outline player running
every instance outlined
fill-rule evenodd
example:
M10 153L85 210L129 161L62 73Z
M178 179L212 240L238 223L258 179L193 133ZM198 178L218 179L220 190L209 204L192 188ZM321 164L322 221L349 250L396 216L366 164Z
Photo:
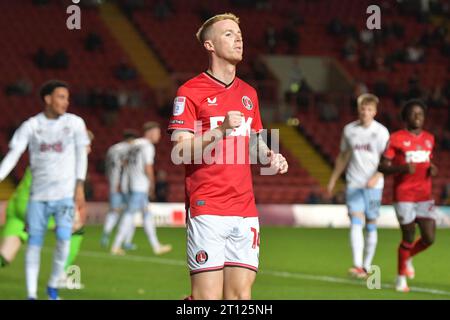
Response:
M69 105L69 93L68 86L64 81L52 80L45 83L40 90L40 96L45 106L44 111L24 122L15 132L9 144L10 149L0 165L0 182L4 179L14 167L21 155L28 147L30 155L30 164L32 177L30 199L28 204L26 217L29 235L26 256L26 279L28 299L37 299L37 292L41 250L47 228L49 217L54 216L56 227L56 235L57 241L53 261L53 267L47 288L49 299L59 299L57 285L62 273L70 250L70 240L76 204L80 210L85 206L84 185L87 168L87 148L89 141L84 121L80 117L66 112Z
M129 235L134 233L135 226L134 219L136 213L141 211L144 215L144 229L153 250L156 255L160 255L171 251L172 247L168 244L161 244L158 240L152 214L148 211L149 201L149 195L154 200L155 188L155 180L154 167L155 149L154 145L158 143L161 137L161 132L159 124L155 122L147 122L144 126L144 137L134 140L127 156L127 163L123 177L128 183L129 196L127 208L122 217L111 251L112 255L121 255L125 254L122 245Z
M401 112L401 116L406 125L405 129L394 132L391 136L388 147L383 157L379 170L386 174L394 174L394 197L396 214L402 231L402 239L398 249L398 273L395 290L402 292L409 292L407 278L414 279L415 273L412 263L412 258L433 244L435 238L436 222L436 213L434 209L434 201L432 195L432 177L437 175L438 169L431 161L435 140L433 135L423 129L427 107L421 100L411 100L406 102ZM414 242L415 236L416 222L419 227L421 236Z
M359 119L346 125L341 138L340 153L336 160L335 166L328 185L327 192L331 195L337 181L345 169L346 171L346 200L351 223L350 230L350 239L353 261L353 267L348 270L351 277L366 278L376 251L377 239L377 228L376 221L379 215L379 210L381 202L384 183L383 173L378 172L378 167L381 156L385 150L389 137L389 132L384 126L375 120L379 100L374 94L363 94L357 98ZM365 223L365 238L363 233L364 221Z
M257 146L248 141L257 142L260 151L270 158L274 173L285 173L288 169L288 164L282 155L273 153L261 139L250 139L250 135L259 132L263 129L260 116L257 94L254 88L236 77L236 65L242 60L243 50L243 41L239 23L239 18L232 14L227 13L214 16L206 21L200 28L196 37L209 55L209 69L179 87L174 103L173 115L168 128L174 142L173 154L180 150L183 158L187 159L185 185L187 217L187 256L191 279L191 299L250 299L252 286L254 282L259 262L259 221L253 192L251 172L249 160L239 163L233 150L248 155L249 148L253 149ZM202 157L202 153L212 149L216 151L214 155ZM210 161L215 157L217 161Z
M124 140L111 146L107 151L106 160L106 174L108 178L109 186L109 203L110 209L106 216L103 233L101 241L101 245L104 247L109 247L109 239L111 234L119 219L121 213L125 210L127 203L126 199L128 194L127 190L122 190L121 180L124 172L126 159L131 146L133 142L138 136L134 130L125 130L123 136L124 136ZM130 236L125 242L125 243L129 249L131 242Z

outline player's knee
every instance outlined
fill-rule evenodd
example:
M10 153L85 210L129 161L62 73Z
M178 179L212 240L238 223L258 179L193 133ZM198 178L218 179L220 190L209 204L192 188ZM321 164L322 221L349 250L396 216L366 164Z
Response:
M425 235L423 236L421 241L427 246L431 246L434 242L435 240L435 236L433 235Z
M30 233L28 240L28 244L30 245L37 246L41 247L43 245L44 239L44 234L42 233Z
M356 225L362 225L363 223L363 221L361 217L357 215L351 215L351 224Z
M72 232L71 228L63 227L57 227L56 230L56 236L57 240L68 241L70 240Z

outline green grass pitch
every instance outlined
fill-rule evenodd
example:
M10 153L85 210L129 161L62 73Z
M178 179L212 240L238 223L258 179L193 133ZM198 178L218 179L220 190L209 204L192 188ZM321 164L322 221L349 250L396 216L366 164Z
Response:
M409 281L413 291L407 294L395 292L392 287L396 271L396 251L400 235L399 230L379 229L379 242L374 264L380 266L382 288L369 290L364 281L348 279L346 272L351 265L351 257L347 229L308 229L281 227L262 227L261 235L260 269L253 290L253 299L446 299L450 299L450 230L438 230L435 244L429 250L415 257L416 279ZM142 228L136 231L135 242L139 248L123 257L111 256L106 249L102 249L99 244L102 227L88 227L77 262L81 269L81 281L86 288L79 290L61 290L60 295L66 300L79 299L181 299L190 294L190 283L185 260L185 230L181 228L158 228L159 239L165 243L170 243L175 247L172 253L159 257L153 256ZM0 299L26 299L24 267L24 246L15 261L9 266L0 270ZM48 233L42 254L39 287L39 299L47 298L44 291L50 271L54 239L53 233Z

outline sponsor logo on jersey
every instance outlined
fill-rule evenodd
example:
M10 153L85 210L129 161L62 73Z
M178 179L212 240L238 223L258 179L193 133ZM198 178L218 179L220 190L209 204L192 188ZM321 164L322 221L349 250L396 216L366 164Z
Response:
M429 151L421 150L417 150L415 151L407 151L405 154L405 158L407 163L426 163L430 161L430 156L431 152Z
M251 100L248 96L243 96L242 99L242 103L244 107L248 110L252 110L253 106L253 104Z
M236 127L230 135L233 136L250 136L252 120L253 120L250 116L246 121L245 117L241 117L241 126L237 128ZM214 117L210 117L210 128L211 130L216 128L224 121L225 117L223 116L218 116Z
M181 96L177 96L174 100L173 111L173 115L176 116L183 114L185 108L186 98L186 97Z
M371 145L369 144L355 144L354 146L354 150L357 151L366 151L371 152L372 150Z
M217 103L217 97L211 98L208 97L207 100L208 105L211 106L215 106L219 105Z
M179 120L173 119L175 120L171 120L170 123L171 124L180 124L180 125L184 124L184 121L183 120Z
M43 143L40 145L40 151L43 152L48 152L52 151L60 153L63 151L63 146L62 142L57 142L53 144L49 144Z
M205 264L206 263L208 259L208 255L206 251L202 250L201 250L199 251L198 251L195 257L197 263L201 265Z
M411 141L404 141L403 143L405 147L407 147L411 146Z
M63 128L64 135L65 134L67 135L70 134L70 128L66 126L66 127Z

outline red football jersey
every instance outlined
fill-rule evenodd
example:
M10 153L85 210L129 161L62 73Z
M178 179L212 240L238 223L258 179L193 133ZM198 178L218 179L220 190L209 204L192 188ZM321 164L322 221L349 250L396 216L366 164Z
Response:
M219 141L212 155L219 161L197 164L186 164L185 188L186 194L186 207L190 209L191 216L205 214L227 216L235 216L254 217L258 215L255 203L248 150L250 131L258 132L262 130L262 126L257 95L255 89L237 77L228 85L227 85L205 72L188 81L179 88L174 103L173 115L169 123L168 132L178 129L191 131L195 134L200 134L217 127L222 123L228 111L240 111L244 114L241 126L235 129L232 134Z
M417 166L414 174L394 174L394 198L396 202L412 202L427 201L432 199L432 182L429 174L429 170L432 157L432 153L435 141L433 135L423 130L418 136L406 130L399 130L392 134L387 148L383 156L392 161L393 165L404 165L408 163L413 163Z

